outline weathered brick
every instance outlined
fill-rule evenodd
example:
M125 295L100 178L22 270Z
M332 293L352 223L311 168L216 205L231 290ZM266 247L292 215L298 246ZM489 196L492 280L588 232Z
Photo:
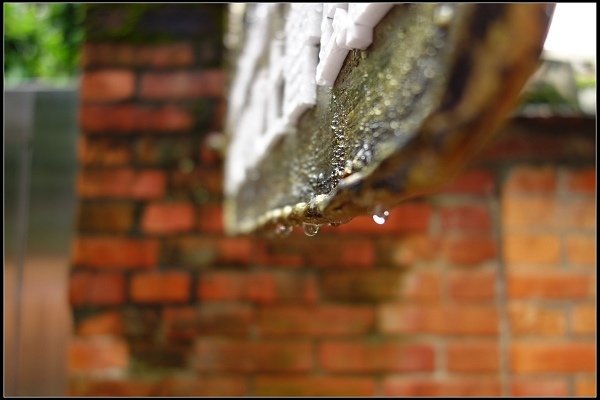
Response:
M250 262L253 252L253 243L251 239L243 237L225 237L219 239L216 245L217 255L216 263L230 265L246 265Z
M573 234L566 237L566 253L569 264L574 265L583 265L596 266L596 238L592 235L585 235L581 234L579 235Z
M191 340L201 335L229 335L238 336L247 335L250 331L254 318L254 311L251 305L247 304L206 304L198 308L190 307L168 308L163 311L164 328L168 338L178 340Z
M134 223L134 203L116 201L108 203L94 203L83 201L79 203L77 219L78 231L85 231L103 233L120 233L130 231Z
M87 134L102 133L113 133L120 134L128 132L168 132L187 131L194 126L195 120L191 111L186 108L172 105L152 106L125 104L117 105L82 105L80 112L80 126Z
M142 230L147 233L154 234L170 234L190 231L195 226L195 211L193 205L189 203L180 203L151 203L147 205L143 212L141 224Z
M395 304L382 305L378 312L379 329L385 333L393 334L416 333L433 333L451 335L495 335L498 331L498 312L495 306L467 305L417 305Z
M86 318L79 323L77 327L77 335L83 336L106 335L121 336L124 332L123 319L121 313L114 311L106 311Z
M593 195L596 189L596 172L595 168L588 168L577 171L569 171L567 177L567 187L570 192L577 193Z
M195 369L201 372L218 372L222 371L233 372L307 372L312 368L313 358L310 343L304 341L268 342L253 342L245 341L201 338L197 340L194 350L193 365Z
M488 235L484 235L471 233L472 234L464 234L457 236L449 236L445 237L442 246L442 253L445 259L451 263L461 265L477 265L481 263L495 258L497 254L497 248L495 240Z
M573 333L581 335L592 335L596 333L596 316L597 312L596 307L592 304L583 304L581 305L577 305L572 309L571 320L571 329Z
M163 172L156 170L148 170L136 171L129 169L117 169L115 170L84 170L79 173L77 184L78 194L84 198L115 198L140 199L156 199L164 196L166 189L166 177Z
M124 166L131 163L133 158L132 153L131 144L127 141L120 139L100 137L102 138L81 135L78 139L78 147L77 149L78 161L85 166L102 166L106 167L119 166Z
M492 226L491 216L487 207L479 205L462 205L460 206L445 207L440 210L441 224L443 231L446 232L450 230L465 231L489 231Z
M453 378L445 380L430 378L393 377L388 377L383 380L383 392L385 396L405 396L412 397L421 396L438 397L455 396L459 397L476 396L501 396L501 385L499 380L495 378Z
M203 203L213 201L220 201L223 197L223 177L222 170L213 168L197 168L191 172L177 171L170 172L169 178L171 187L171 193L176 196L177 195L185 196L194 198L199 203Z
M503 196L502 201L502 223L504 227L509 229L516 228L552 228L557 226L559 222L559 210L553 196L547 195L537 195L535 196Z
M595 397L597 394L597 390L596 377L582 376L577 376L575 383L575 396Z
M76 265L107 269L132 268L150 268L156 265L158 260L158 242L150 239L134 239L115 237L104 237L81 237L77 239L74 244L74 252L73 261Z
M443 194L444 193L478 195L488 195L493 194L495 185L493 176L488 170L467 170L459 175L451 182L442 189Z
M157 166L171 166L176 165L184 159L192 159L193 156L190 136L185 136L172 138L173 137L144 137L140 138L135 142L134 151L137 163L142 165Z
M154 99L178 99L208 97L221 97L224 95L225 83L224 71L215 69L216 70L189 71L146 73L142 76L140 94L143 98Z
M264 307L259 311L257 320L258 330L261 336L341 336L365 334L371 330L374 324L374 312L370 307L354 306L325 305L320 307L292 306L282 306Z
M186 302L190 296L191 277L187 273L181 272L149 272L147 273L140 273L133 276L131 282L131 297L134 302L145 303Z
M522 265L530 265L553 266L557 264L560 260L560 241L558 235L554 234L537 234L512 233L504 235L503 248L504 258L507 264L512 267Z
M590 198L578 199L576 198L570 198L561 204L561 224L564 228L571 229L580 229L595 230L596 226L596 198Z
M591 293L590 283L593 278L589 274L561 271L546 271L542 274L528 273L519 273L515 272L508 275L507 285L509 298L514 299L533 299L537 298L546 299L579 299L588 297Z
M200 300L212 301L245 300L261 304L283 303L287 302L314 303L317 297L315 280L312 276L282 272L275 273L267 272L211 272L201 275L198 287L197 294Z
M106 69L92 72L84 72L81 84L81 99L85 102L107 102L125 100L133 96L135 89L135 77L134 73L128 70L120 69Z
M136 380L132 379L109 379L87 378L78 378L69 380L69 386L67 392L67 396L75 396L79 397L86 396L92 396L104 398L117 397L147 397L153 395L155 391L156 383L152 381L140 379Z
M138 67L136 66L161 68L174 67L183 67L191 65L194 61L194 53L192 45L186 42L146 45L137 45L109 43L88 43L84 44L83 51L82 62L84 67L109 66Z
M511 170L504 185L504 191L509 194L516 193L524 194L543 193L553 193L556 191L557 183L556 170L552 167L516 167Z
M517 303L513 302L509 304L508 313L510 329L513 335L559 336L565 335L566 327L566 319L563 309L528 303Z
M372 241L366 238L361 240L351 239L341 241L337 239L324 238L318 242L312 242L304 248L304 257L307 264L312 267L339 268L370 268L374 266L375 260L375 249Z
M484 372L495 372L499 370L500 356L498 345L496 341L470 341L466 342L461 342L451 343L447 345L447 367L450 372L471 372L475 373Z
M375 392L375 383L373 378L369 377L363 377L349 376L351 377L329 376L318 377L310 376L261 376L256 377L255 384L255 394L259 396L337 396L372 396Z
M381 253L379 260L387 261L394 266L398 266L402 267L411 266L420 261L432 261L439 255L440 241L438 238L433 238L426 235L421 235L417 234L404 237L400 240L388 241L378 238L377 244Z
M162 381L155 395L167 397L187 397L191 396L198 397L239 397L247 395L248 391L246 380L243 376L236 376L219 375L210 377L186 376L176 376L170 377Z
M510 356L511 371L518 373L559 373L582 372L595 372L595 363L596 347L594 342L564 342L558 343L554 342L544 343L528 341L520 341L511 343Z
M221 205L207 204L198 208L198 229L203 232L218 233L223 233L223 210Z
M105 336L95 336L91 337L73 338L69 344L68 353L68 369L70 374L74 375L95 374L97 375L102 374L109 375L117 373L124 373L129 361L129 353L127 345L124 340L117 338Z
M546 378L528 378L530 379L519 378L511 383L511 390L510 394L513 396L526 397L554 397L559 396L564 397L568 396L568 385L565 378L558 377L554 377L550 379Z
M472 271L454 270L449 273L447 277L448 293L453 300L464 301L476 301L493 300L495 296L496 274L494 270L486 269L479 271Z
M76 307L81 306L97 306L116 305L124 303L126 291L125 284L125 279L123 275L118 273L101 273L85 271L79 271L71 273L69 288L69 300L70 304Z
M378 270L350 271L342 271L326 273L321 279L321 291L324 298L337 301L358 302L367 302L397 299L434 300L439 297L439 277L436 271L410 271L386 269L376 269Z
M322 369L333 372L372 372L431 372L434 368L434 348L427 344L387 342L383 343L368 343L360 341L346 341L330 341L322 343L319 347L319 361Z

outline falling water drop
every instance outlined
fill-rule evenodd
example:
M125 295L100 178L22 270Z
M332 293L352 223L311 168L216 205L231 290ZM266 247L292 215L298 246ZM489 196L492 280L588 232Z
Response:
M382 225L386 222L389 216L389 211L384 209L380 206L377 206L372 216L373 219L376 224Z
M307 223L303 223L303 229L306 236L310 236L310 237L314 236L318 233L320 226L316 224Z
M283 237L290 235L293 230L293 228L292 226L288 226L281 224L280 224L276 226L275 231L276 236Z

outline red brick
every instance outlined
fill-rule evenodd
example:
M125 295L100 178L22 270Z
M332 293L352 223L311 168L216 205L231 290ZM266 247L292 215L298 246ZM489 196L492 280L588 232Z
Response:
M380 259L385 259L388 254L389 262L394 266L398 266L402 267L411 266L420 261L431 261L435 259L439 253L440 240L424 235L417 234L404 237L400 240L396 241L384 241L379 239L377 243L383 254L380 257Z
M134 204L127 202L94 203L82 201L79 205L77 216L78 228L79 232L84 231L103 233L120 233L130 231L134 223Z
M127 345L124 340L116 338L104 336L94 336L96 337L75 338L70 342L68 350L68 367L69 373L73 375L88 374L107 374L124 373L127 367L129 359L129 351Z
M225 83L224 71L216 69L214 70L149 73L142 75L141 86L141 97L151 99L179 99L209 97L221 97L224 95Z
M168 167L177 165L181 165L183 160L189 160L190 162L193 157L191 139L190 137L174 137L161 135L159 136L146 136L138 138L135 142L135 146L134 150L136 160L139 165L150 166L159 166ZM187 172L176 171L176 173L187 174ZM131 143L128 145L131 147Z
M258 330L261 336L298 336L302 337L309 336L337 336L365 334L371 330L374 324L374 312L370 307L358 306L325 305L320 307L286 306L263 307L258 314Z
M70 278L69 293L69 300L70 304L76 307L81 306L101 306L122 304L125 300L125 279L123 275L119 273L99 273L98 272L73 272Z
M243 300L263 304L286 302L315 303L316 298L316 282L312 276L284 273L254 272L250 273L230 272L211 272L201 275L197 293L200 300L213 301Z
M544 195L539 195L535 196L504 196L502 199L502 223L505 228L551 228L557 226L559 218L558 210L556 202L552 196Z
M198 210L199 217L198 220L198 227L200 231L210 233L222 233L224 225L223 224L223 208L219 205L208 204L201 206Z
M567 186L569 190L574 193L579 193L592 195L595 194L596 188L596 172L595 168L589 168L578 171L569 171L567 181Z
M526 379L521 378L511 383L511 396L530 397L555 397L559 396L564 397L568 396L568 385L565 378L558 377L554 377L550 379L546 378Z
M259 396L282 396L286 397L291 396L373 396L375 393L375 383L373 378L350 376L352 377L326 376L319 377L313 376L258 376L255 381L255 394Z
M379 309L379 316L380 330L384 333L394 334L405 333L431 333L451 335L495 335L498 331L498 310L493 306L467 305L422 305L386 304Z
M492 226L491 216L487 207L476 205L463 205L461 206L446 207L441 209L441 220L443 232L447 232L448 230L469 231L489 231Z
M169 178L173 194L181 193L194 196L200 201L216 199L222 199L223 195L223 175L222 170L202 167L189 172L177 171L171 171Z
M575 396L595 397L597 394L596 377L591 377L580 376L576 377L575 386Z
M450 372L467 372L471 373L488 372L497 372L499 369L499 351L497 342L493 341L470 341L451 343L447 345L447 367Z
M114 237L79 237L74 244L74 252L73 261L76 265L107 269L134 268L150 268L156 265L158 260L158 241L147 239L142 240Z
M594 342L564 342L558 343L554 342L544 343L528 341L521 341L511 344L510 356L511 370L517 373L558 373L591 372L595 372L595 363L596 347Z
M435 353L432 345L422 344L411 344L391 342L379 343L369 343L358 341L334 341L321 343L319 350L319 359L322 369L333 372L351 372L355 373L376 372L433 372Z
M139 46L124 44L100 43L88 43L84 44L82 62L84 67L97 66L116 66L137 67L135 66L162 68L173 67L184 67L193 64L194 60L194 52L191 44L184 42L178 43L158 44Z
M566 318L563 310L559 308L555 308L541 305L524 303L511 303L508 308L508 313L510 328L513 335L559 336L564 335L566 330Z
M551 266L557 265L560 260L560 241L558 235L554 234L523 234L512 233L504 235L503 252L506 263L510 266L530 265Z
M561 224L564 228L579 229L595 230L596 226L596 198L587 198L583 199L569 198L569 200L561 204Z
M453 300L462 301L478 301L493 300L495 296L496 274L494 270L471 271L455 270L451 271L447 277L448 285L448 294Z
M220 238L216 246L218 254L216 262L221 264L238 265L245 265L249 264L253 251L253 244L250 239L242 237L226 237L224 238Z
M570 235L566 237L566 251L569 264L574 265L583 265L596 266L596 241L594 236L590 235Z
M307 372L312 368L313 360L311 344L303 341L285 342L252 342L201 338L196 341L193 360L194 368L201 372L219 372L223 371L232 372Z
M160 387L155 395L165 397L187 397L191 396L198 397L240 397L248 394L248 389L246 379L242 376L227 376L217 375L219 376L201 377L196 376L184 377L179 376L175 377L170 377L161 382Z
M82 135L78 139L78 147L77 151L78 157L78 161L85 166L123 166L132 162L132 151L130 143L121 140L117 141L110 138L96 138Z
M406 203L389 210L390 214L388 220L382 225L376 224L370 216L360 216L353 219L349 222L332 229L331 232L338 233L349 233L384 234L414 232L424 232L428 230L431 213L431 209L430 205L422 203Z
M328 273L321 278L321 291L324 298L336 301L378 301L396 299L435 300L439 297L439 277L436 271L407 271L395 269L379 269L375 270L353 271L343 271Z
M250 331L254 318L254 311L251 305L247 304L206 304L199 308L190 307L168 308L163 311L164 328L168 339L175 339L192 340L201 335L231 335L236 336L247 335Z
M451 263L461 265L477 265L481 263L495 258L497 254L496 243L494 239L487 235L475 234L463 234L459 236L450 236L446 237L442 246L442 252L445 259Z
M192 112L185 108L173 105L155 106L120 104L118 105L82 105L80 112L80 123L83 130L88 134L101 133L154 132L186 131L194 127L194 119Z
M590 276L585 274L559 271L546 271L542 274L526 273L510 273L508 276L508 294L511 299L577 299L589 297L591 293L590 282L594 279Z
M489 171L483 170L469 170L456 177L456 178L443 189L444 193L477 195L488 195L493 194L495 185L494 184L494 177Z
M388 377L383 380L383 392L385 396L401 396L415 397L417 396L442 397L457 396L455 397L480 396L501 396L501 382L494 378L454 378L447 380L441 380L433 378Z
M107 102L123 100L130 98L134 95L135 85L135 77L134 73L128 70L116 69L105 69L100 71L88 72L83 74L81 85L81 99L85 102Z
M341 241L338 239L330 239L324 238L318 242L312 242L305 248L304 255L307 265L314 267L337 268L370 268L374 266L375 262L375 249L372 241L365 238L361 240L351 239Z
M571 328L573 333L583 335L592 335L596 333L596 307L592 304L583 304L574 306L571 317Z
M86 318L77 325L77 335L83 336L102 335L122 336L124 332L123 320L122 316L119 312L111 311L107 311Z
M149 272L133 275L131 282L131 297L134 302L147 303L184 302L189 300L190 294L191 279L188 273L180 272Z
M556 191L557 181L556 172L554 168L550 167L518 167L512 169L504 185L504 189L506 193L519 193L523 194L544 193L553 193Z
M104 398L117 397L147 397L153 395L156 385L153 381L125 379L113 380L90 378L82 379L71 379L66 396L75 396L79 397L86 396L92 396Z
M145 199L156 199L164 196L166 189L166 177L163 172L155 170L136 171L128 169L118 169L114 170L84 170L79 173L77 184L78 194L84 198L108 198Z
M193 206L188 203L151 203L146 206L142 218L141 225L144 232L152 234L170 234L189 231L195 226L195 211Z

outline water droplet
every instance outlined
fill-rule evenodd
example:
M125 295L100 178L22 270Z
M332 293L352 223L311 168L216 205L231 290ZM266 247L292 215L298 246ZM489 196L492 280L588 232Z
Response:
M306 236L310 236L310 237L314 236L318 233L320 226L316 224L308 223L303 223L303 230Z
M381 206L377 206L373 214L372 219L373 217L374 222L380 225L385 224L390 214L388 210L384 210Z
M282 224L278 224L275 229L275 234L280 237L285 237L289 235L290 235L293 230L293 227L291 226L287 226Z

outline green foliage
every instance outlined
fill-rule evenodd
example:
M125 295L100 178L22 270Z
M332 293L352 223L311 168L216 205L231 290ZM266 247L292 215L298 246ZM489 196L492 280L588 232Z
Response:
M66 80L75 76L78 70L80 50L84 35L83 27L84 9L83 4L65 3L4 3L4 72L5 82L17 82L32 79L41 79L55 81Z

